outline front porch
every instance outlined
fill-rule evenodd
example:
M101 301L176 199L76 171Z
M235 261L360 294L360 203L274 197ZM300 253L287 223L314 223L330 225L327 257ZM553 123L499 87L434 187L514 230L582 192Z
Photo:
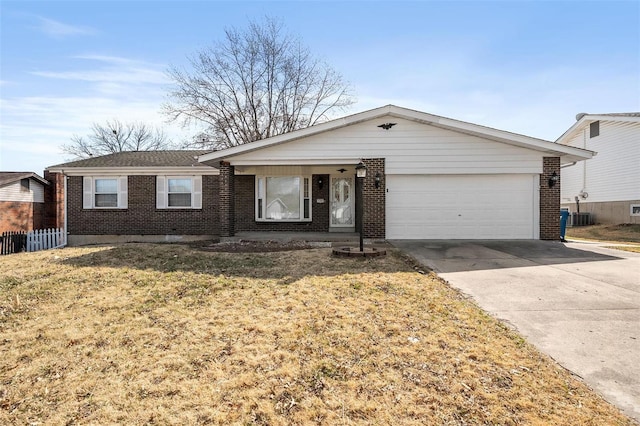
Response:
M240 163L220 162L219 195L220 234L223 241L237 241L241 239L288 241L292 239L303 241L347 242L359 239L357 232L361 225L364 237L385 240L385 222L384 159L361 159L370 172L367 178L356 178L355 160L332 164L324 164L320 161L302 165L252 165Z

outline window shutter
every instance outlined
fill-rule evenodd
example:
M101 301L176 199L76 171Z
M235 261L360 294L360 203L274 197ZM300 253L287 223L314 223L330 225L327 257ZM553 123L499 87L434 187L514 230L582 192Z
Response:
M117 201L118 208L122 208L124 209L128 208L128 176L122 176L118 178L118 203Z
M83 177L83 209L93 209L93 179L90 177Z
M192 207L195 209L202 209L202 176L195 176L193 179L193 196L192 194L193 200Z
M166 180L165 176L156 176L156 208L161 209L166 208L167 204L167 195Z

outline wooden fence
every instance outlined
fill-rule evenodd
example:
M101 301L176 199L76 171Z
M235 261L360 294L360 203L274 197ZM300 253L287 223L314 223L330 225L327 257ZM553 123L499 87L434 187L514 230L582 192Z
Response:
M0 237L0 254L2 255L23 252L21 251L33 252L61 247L66 244L66 234L63 228L54 228L25 232L4 232Z
M3 232L0 236L0 255L4 255L26 251L26 243L27 237L26 232Z

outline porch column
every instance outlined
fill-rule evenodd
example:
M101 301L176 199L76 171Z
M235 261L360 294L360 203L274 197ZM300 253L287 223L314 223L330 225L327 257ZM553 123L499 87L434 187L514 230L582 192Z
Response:
M540 240L560 240L560 180L553 187L549 187L549 178L555 173L560 176L560 157L543 157L543 171L540 177Z
M232 237L235 233L235 203L234 166L232 166L227 162L221 162L220 166L219 185L220 230L220 237Z
M367 167L367 175L363 183L363 232L365 238L386 239L385 227L386 227L385 205L386 201L385 176L385 158L375 158L373 159L362 159L363 164ZM380 180L376 189L376 176Z

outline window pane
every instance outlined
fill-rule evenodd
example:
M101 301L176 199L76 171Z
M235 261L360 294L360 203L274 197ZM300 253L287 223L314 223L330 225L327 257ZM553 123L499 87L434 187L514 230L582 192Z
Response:
M117 207L117 194L95 194L95 207Z
M168 192L173 193L173 192L186 193L191 193L191 179L168 179Z
M300 219L300 177L266 177L266 218L275 220Z
M95 193L110 193L117 194L117 179L95 179Z
M174 194L168 194L168 205L171 207L191 207L191 193L184 194L180 193L176 193Z

